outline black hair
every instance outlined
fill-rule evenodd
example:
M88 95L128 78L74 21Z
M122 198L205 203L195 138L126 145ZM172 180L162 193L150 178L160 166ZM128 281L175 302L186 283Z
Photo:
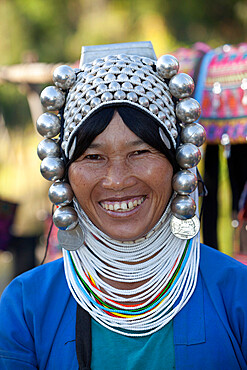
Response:
M70 164L80 157L85 151L95 138L97 136L104 131L112 119L115 111L117 111L128 128L133 132L141 139L145 142L165 155L172 165L175 173L179 169L175 159L175 149L168 149L162 140L159 133L159 125L157 120L144 111L136 107L122 104L120 105L115 104L110 106L105 106L98 110L88 118L78 130L76 134L76 146L73 154L67 165L67 170ZM171 142L169 137L167 134L168 141Z

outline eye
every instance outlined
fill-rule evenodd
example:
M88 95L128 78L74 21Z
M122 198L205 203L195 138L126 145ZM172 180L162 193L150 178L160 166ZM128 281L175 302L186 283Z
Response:
M97 154L89 154L85 156L84 159L88 159L90 160L97 161L101 159L102 159L101 155Z
M149 153L149 150L148 149L144 149L142 150L137 150L133 152L133 155L137 156L147 153Z

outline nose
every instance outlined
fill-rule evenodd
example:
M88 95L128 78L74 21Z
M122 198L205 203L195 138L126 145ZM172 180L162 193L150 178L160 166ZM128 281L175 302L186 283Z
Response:
M105 175L102 182L102 186L106 189L111 189L117 191L119 191L132 186L136 184L136 180L131 170L124 161L115 161L109 164Z

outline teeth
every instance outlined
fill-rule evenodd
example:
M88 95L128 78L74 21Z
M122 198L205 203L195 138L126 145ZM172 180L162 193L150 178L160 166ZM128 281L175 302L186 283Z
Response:
M114 206L114 210L116 211L121 208L119 203L115 203Z
M134 207L133 203L130 201L128 204L128 208L131 209L135 208Z
M122 203L121 204L121 209L126 210L128 208L126 203L124 202Z
M101 203L102 207L107 210L114 211L122 211L131 210L142 203L143 202L145 198L140 198L142 199L126 202L117 203L111 204L105 203Z

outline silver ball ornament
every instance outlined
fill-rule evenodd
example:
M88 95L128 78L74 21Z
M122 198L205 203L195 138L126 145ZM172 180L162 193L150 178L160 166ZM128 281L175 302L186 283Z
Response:
M45 157L41 163L40 169L42 176L46 179L50 181L54 181L60 179L64 176L64 165L63 161L59 158L51 157Z
M61 65L54 70L53 75L53 80L56 86L64 90L68 89L73 85L76 80L76 74L73 69L69 66L65 65Z
M59 145L53 140L48 138L43 140L38 144L37 151L37 153L40 159L42 160L46 157L59 157L60 155L60 149Z
M177 103L176 108L176 114L177 116L182 122L187 123L191 123L195 121L199 118L201 113L201 109L200 105L198 101L192 98L185 98Z
M169 82L169 88L172 95L177 98L182 99L180 98L185 98L191 96L194 90L194 82L193 80L188 74L184 73L178 73L177 75L173 76Z
M170 55L167 54L162 56L158 59L156 64L156 68L158 75L164 78L168 79L177 74L179 69L179 63L177 59L174 56Z
M190 219L191 218L195 215L196 207L195 201L190 197L189 196L181 195L177 195L173 200L171 204L171 210L173 214L173 215L182 220Z
M126 96L126 93L124 91L120 90L119 90L115 92L114 95L114 99L117 100L124 100Z
M47 112L41 115L37 120L36 124L37 130L43 137L51 139L59 134L61 129L61 122L57 115Z
M55 111L53 110L58 110L64 105L65 101L65 96L63 92L58 88L54 86L48 86L41 92L40 97L42 105L48 110Z
M181 141L184 143L191 143L199 147L205 142L206 138L206 134L205 130L203 126L197 123L190 123L192 124L188 124L182 129L181 134Z
M71 230L75 228L78 223L78 217L76 212L73 207L67 206L64 206L57 208L53 215L53 221L56 227L57 227L61 230Z
M188 195L194 191L196 189L197 185L197 179L195 175L195 174L190 171L186 170L183 170L178 172L173 176L172 183L173 189L180 195Z
M74 195L71 187L68 183L60 182L60 181L52 184L49 190L48 195L51 202L56 205L67 205L71 203Z
M179 147L176 153L176 159L180 167L184 169L188 169L193 167L197 165L200 162L201 158L201 153L199 148L193 144L190 143L186 143Z

